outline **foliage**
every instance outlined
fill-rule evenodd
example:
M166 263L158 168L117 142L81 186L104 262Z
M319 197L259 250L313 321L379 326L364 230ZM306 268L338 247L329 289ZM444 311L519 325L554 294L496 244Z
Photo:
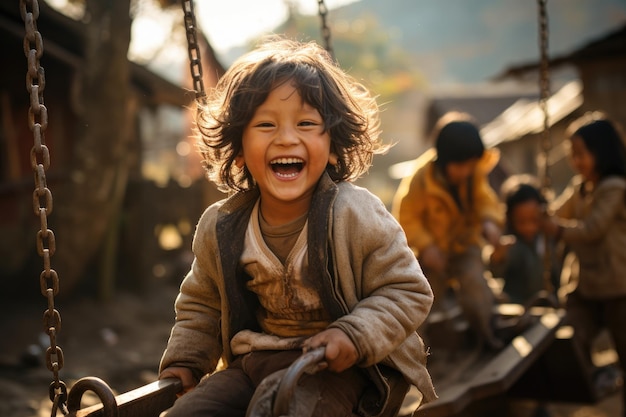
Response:
M383 103L408 91L422 88L425 82L423 77L416 69L411 57L394 37L394 33L386 32L380 25L375 15L368 13L364 13L349 20L331 21L327 23L330 29L331 35L330 41L336 59L343 68L377 94ZM314 40L323 45L320 17L300 15L292 10L292 15L283 26L277 28L277 32L303 40Z

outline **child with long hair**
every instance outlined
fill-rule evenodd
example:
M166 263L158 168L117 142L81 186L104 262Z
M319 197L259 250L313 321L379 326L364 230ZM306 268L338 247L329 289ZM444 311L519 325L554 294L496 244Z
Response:
M182 284L175 304L176 320L160 365L160 378L181 378L185 392L177 401L167 416L201 416L244 417L253 397L267 398L256 390L275 380L304 352L324 346L325 371L303 376L294 394L302 416L396 415L411 384L417 387L426 402L437 398L426 365L426 350L417 330L428 315L433 299L431 288L406 241L403 230L376 196L350 182L369 170L374 155L386 150L380 139L378 107L368 91L340 69L326 52L315 44L278 39L269 41L237 60L223 76L198 119L202 151L210 179L233 195L210 206L199 219L193 242L194 261ZM225 366L216 372L220 358Z
M576 331L574 337L588 355L589 364L591 368L591 349L595 338L603 328L607 328L613 340L623 374L626 364L626 264L626 151L623 137L616 123L600 112L590 112L575 121L568 127L567 134L570 140L572 165L579 175L573 178L570 185L555 202L555 215L546 222L544 230L562 241L577 255L579 267L577 288L567 296L567 319ZM622 412L626 417L626 404Z

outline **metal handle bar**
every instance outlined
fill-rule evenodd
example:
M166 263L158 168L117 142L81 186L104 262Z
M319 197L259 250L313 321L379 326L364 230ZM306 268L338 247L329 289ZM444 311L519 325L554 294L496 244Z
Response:
M296 385L299 379L305 372L313 374L322 369L320 365L323 361L325 357L325 347L319 347L301 355L296 361L294 361L280 381L276 395L273 408L273 417L288 416L290 400L293 396Z

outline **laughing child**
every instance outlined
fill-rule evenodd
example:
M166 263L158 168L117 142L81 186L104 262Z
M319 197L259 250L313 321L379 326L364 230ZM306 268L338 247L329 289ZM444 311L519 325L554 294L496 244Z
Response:
M207 105L200 110L198 121L202 152L210 179L232 195L210 206L198 222L193 244L194 260L175 303L176 320L160 365L160 378L181 378L185 390L167 416L244 416L257 387L267 377L283 371L305 351L324 346L326 369L303 378L297 390L305 390L313 404L306 411L312 416L396 415L410 384L415 385L428 402L436 397L425 363L427 352L416 330L426 318L432 303L432 291L399 225L376 196L350 183L368 170L374 155L386 150L379 137L378 106L367 90L342 71L322 48L314 44L273 39L237 60L221 79ZM224 366L216 371L220 358Z

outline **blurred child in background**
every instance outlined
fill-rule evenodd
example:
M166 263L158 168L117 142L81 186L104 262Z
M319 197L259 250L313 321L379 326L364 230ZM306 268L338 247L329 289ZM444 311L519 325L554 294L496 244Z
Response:
M506 206L506 226L505 233L495 247L489 258L490 268L494 277L502 278L504 282L503 291L509 302L516 303L524 305L541 294L552 297L556 295L560 270L559 264L556 260L555 251L552 241L548 242L550 259L550 282L545 284L546 254L546 238L542 231L543 216L546 209L546 201L540 190L539 180L529 175L522 174L510 177L502 186L501 194ZM544 294L543 290L548 290L549 294Z
M546 221L545 228L546 232L565 243L576 254L579 264L578 286L567 298L568 321L575 329L575 340L581 344L588 355L589 365L592 370L591 351L596 337L602 329L608 329L614 343L623 376L626 364L626 268L626 151L623 137L616 123L600 112L590 112L573 122L566 131L571 145L571 159L573 167L578 173L554 205L555 215ZM626 405L623 405L622 415L626 416Z
M493 335L493 306L496 298L485 277L485 267L482 257L482 248L486 242L495 245L499 241L504 218L504 211L497 195L488 182L488 175L498 162L500 154L494 149L486 150L478 129L472 117L468 113L448 112L438 121L432 133L436 154L416 168L415 174L403 179L395 195L392 210L405 231L407 238L432 286L435 298L434 310L441 309L449 289L454 289L459 303L472 328L490 347L499 348L503 343Z

